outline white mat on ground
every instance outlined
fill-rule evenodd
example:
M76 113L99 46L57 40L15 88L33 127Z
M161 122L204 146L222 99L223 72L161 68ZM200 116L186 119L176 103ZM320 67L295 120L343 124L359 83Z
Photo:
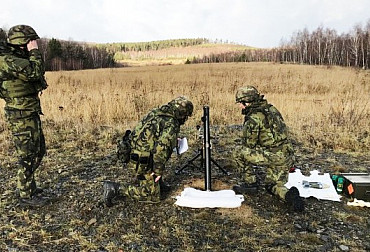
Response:
M352 202L348 201L347 204L347 205L352 206L368 207L370 208L370 202L366 202L362 200L358 200L355 198Z
M337 194L336 190L333 184L329 173L320 174L319 171L315 170L311 171L309 176L305 176L301 173L300 169L296 169L295 173L289 173L288 181L285 185L288 189L294 186L299 190L301 197L307 198L312 196L318 199L336 201L340 201L341 196ZM309 182L320 182L324 185L322 189L310 188L304 188L302 184L303 179Z
M236 208L241 206L241 204L244 200L244 195L236 195L234 191L232 190L208 191L203 191L188 187L189 188L185 188L181 195L176 197L177 200L174 204L185 207L198 208Z

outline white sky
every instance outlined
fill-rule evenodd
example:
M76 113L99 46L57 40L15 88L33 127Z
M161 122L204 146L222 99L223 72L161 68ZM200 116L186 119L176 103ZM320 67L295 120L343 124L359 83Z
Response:
M104 43L115 42L141 42L170 39L187 38L202 38L215 39L258 47L272 47L279 46L281 39L290 39L293 33L306 28L311 32L321 25L325 28L335 29L339 34L349 32L357 23L363 27L370 18L370 0L59 0L0 0L0 27L8 29L13 25L22 24L30 25L36 30L40 37L54 38L77 41Z

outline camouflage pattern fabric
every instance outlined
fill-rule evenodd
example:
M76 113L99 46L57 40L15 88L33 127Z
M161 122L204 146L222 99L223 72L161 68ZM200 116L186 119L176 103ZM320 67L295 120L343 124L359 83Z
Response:
M137 177L137 182L133 183L124 185L120 188L122 194L127 197L133 199L140 201L157 202L161 201L160 200L160 188L159 183L154 181L154 176L148 173Z
M260 99L260 95L258 91L255 87L251 86L245 86L247 87L242 87L237 90L236 97L236 101L237 103L246 102L248 103L253 102Z
M0 28L0 57L9 51L9 48L7 46L7 37L5 32ZM4 92L2 88L2 79L0 74L0 98L3 99L6 97L3 95L3 91Z
M0 45L5 45L7 40L7 38L6 34L4 30L0 28Z
M3 91L4 98L6 102L6 108L41 112L40 102L37 94L48 86L44 78L44 63L42 59L40 51L38 49L34 49L29 52L29 56L25 55L22 50L16 50L14 49L0 54L0 78L2 81L1 87Z
M13 136L16 152L19 159L17 164L18 168L17 177L17 187L20 193L20 197L30 197L36 188L36 184L34 180L34 173L40 164L41 161L46 152L45 141L41 126L41 121L38 113L25 111L13 110L5 110L6 118Z
M14 140L18 161L16 165L18 167L17 186L21 198L28 198L32 196L33 192L36 188L36 184L34 178L34 173L38 167L46 151L44 135L43 134L39 115L42 114L38 92L47 87L44 77L44 64L39 49L32 49L29 53L24 50L17 47L7 46L0 48L0 70L1 88L2 98L6 101L5 110L5 116Z
M29 41L39 39L39 37L33 28L27 25L18 25L11 27L8 32L8 40L9 44L16 45L26 45Z
M130 136L131 150L131 158L127 166L131 173L134 181L125 181L128 183L122 183L121 190L124 195L130 198L145 201L159 202L160 198L160 188L159 183L154 182L155 176L162 175L166 164L177 144L177 139L180 128L180 124L178 116L178 108L170 103L150 111L144 118L133 130Z
M284 185L286 183L289 169L293 166L295 159L292 144L288 139L286 126L281 115L277 109L263 99L252 103L241 112L245 115L245 120L243 130L243 145L236 148L233 153L233 160L234 164L240 171L244 175L243 180L247 183L261 182L267 185L272 185L272 192L284 200L287 190ZM265 169L265 176L262 181L257 181L256 173L256 169Z

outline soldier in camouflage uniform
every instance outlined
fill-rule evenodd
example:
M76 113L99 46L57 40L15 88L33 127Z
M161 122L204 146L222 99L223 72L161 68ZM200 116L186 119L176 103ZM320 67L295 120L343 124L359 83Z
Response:
M2 46L6 45L7 39L7 38L6 34L4 30L0 28L0 45L4 45Z
M0 27L0 57L5 53L9 51L9 49L7 45L7 37L6 32L2 29ZM2 80L0 77L0 98L3 99L4 99L4 96L2 88Z
M287 128L279 111L272 105L268 103L255 87L251 86L238 88L236 95L236 102L240 104L242 112L245 116L243 130L242 145L237 147L233 153L233 160L244 176L242 184L233 187L234 191L238 193L244 193L256 191L261 184L265 184L266 190L282 199L296 211L302 211L304 207L303 201L299 196L298 188L292 187L289 191L284 185L287 181L289 170L293 167L295 159L292 145L287 136ZM261 176L256 176L260 173L265 173Z
M41 110L39 95L40 92L47 87L44 77L44 64L36 40L40 38L32 27L25 25L18 25L11 28L8 33L8 43L5 45L0 45L0 66L1 94L6 103L5 108L5 115L15 143L16 153L18 157L17 187L19 194L21 205L41 206L46 204L48 200L38 194L43 190L36 186L34 174L40 163L46 151L44 135L42 131L40 118Z
M166 104L149 112L138 125L134 128L132 132L128 132L123 139L118 145L118 155L124 162L128 162L127 166L133 175L133 182L125 182L121 184L109 181L105 181L103 187L104 191L103 195L106 206L112 206L112 199L119 195L142 201L159 202L161 190L165 189L161 185L161 180L165 165L177 144L177 140L181 125L183 125L193 111L193 104L186 97L180 96Z

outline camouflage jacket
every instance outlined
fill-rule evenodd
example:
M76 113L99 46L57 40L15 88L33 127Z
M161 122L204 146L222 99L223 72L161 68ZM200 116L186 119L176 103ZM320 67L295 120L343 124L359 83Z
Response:
M278 110L272 105L268 104L266 100L262 100L257 102L254 102L247 107L243 110L243 114L245 114L245 119L243 129L243 143L246 147L250 148L254 148L259 147L270 149L279 148L286 143L288 143L287 134L287 129L285 124L283 118Z
M0 65L1 95L6 102L6 109L12 109L32 111L41 112L40 99L39 101L38 93L47 87L44 77L44 63L42 59L40 51L36 49L31 50L26 56L19 53L14 49L10 47L2 45L0 49Z
M8 53L10 53L10 49L9 48L6 44L6 38L7 37L2 37L3 34L5 36L5 34L0 28L0 57ZM5 95L2 93L5 93L5 89L4 91L2 87L2 82L1 73L0 75L0 98L3 99L5 98Z
M180 129L180 124L175 115L175 109L168 105L164 105L159 108L157 108L148 113L138 125L133 130L131 134L131 146L132 148L131 153L135 153L141 156L153 156L153 172L156 174L162 174L165 167L165 164L169 159L173 151L177 144L177 139Z

